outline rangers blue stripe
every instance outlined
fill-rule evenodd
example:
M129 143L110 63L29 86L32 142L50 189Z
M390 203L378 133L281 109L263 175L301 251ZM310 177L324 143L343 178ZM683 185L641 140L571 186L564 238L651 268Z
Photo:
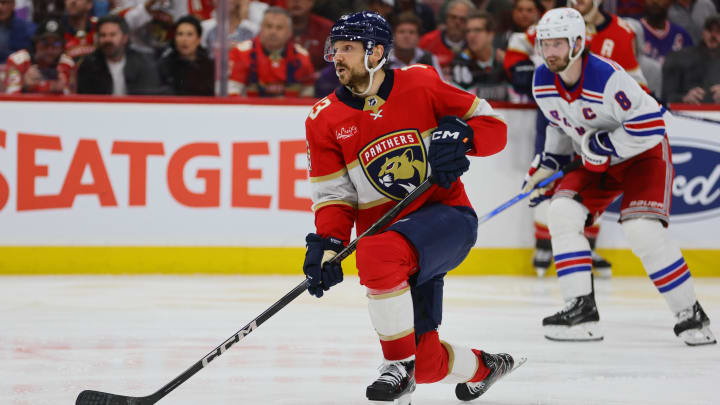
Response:
M557 255L554 256L555 261L560 261L565 260L571 258L575 258L590 257L592 252L588 250L586 251L571 252Z
M641 121L656 118L661 118L663 114L663 110L654 113L650 113L642 115L626 120L626 122L639 121Z
M672 264L654 273L650 274L650 278L654 280L655 279L661 278L664 276L680 267L684 262L684 257L683 259L682 257Z
M664 136L666 129L664 128L658 128L650 130L644 131L637 131L628 129L624 127L625 131L629 134L633 136L637 136L640 137L658 135Z
M658 292L663 293L669 291L675 288L680 285L690 277L690 274L689 270L684 273L683 274L682 276L671 283L663 287L658 288Z
M590 272L591 270L591 266L585 265L580 265L582 266L577 266L561 270L557 272L557 277L562 277L572 273L584 271Z

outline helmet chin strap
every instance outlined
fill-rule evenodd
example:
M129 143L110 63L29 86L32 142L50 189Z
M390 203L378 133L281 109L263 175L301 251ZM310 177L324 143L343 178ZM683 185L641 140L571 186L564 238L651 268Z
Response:
M366 90L358 94L348 87L348 88L354 95L359 96L364 96L369 92L372 87L373 83L373 77L375 72L382 68L385 63L387 59L383 57L375 68L369 68L368 61L369 55L367 52L364 57L364 65L365 69L369 72L369 82Z

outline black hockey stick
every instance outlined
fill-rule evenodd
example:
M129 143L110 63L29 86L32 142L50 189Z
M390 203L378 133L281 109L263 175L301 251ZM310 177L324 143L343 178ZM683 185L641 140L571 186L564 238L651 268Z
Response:
M143 397L131 397L90 390L81 391L76 401L76 405L148 405L156 403L203 368L253 331L304 292L307 288L307 281L303 279L301 283L232 336L170 382L151 395ZM331 261L340 262L354 252L360 239L374 234L390 223L399 213L428 189L432 184L432 176L424 181L362 234L336 255Z
M713 124L720 125L720 120L717 120L710 118L698 116L692 114L688 114L683 112L679 112L675 110L670 110L670 113L674 116L681 118L689 119Z

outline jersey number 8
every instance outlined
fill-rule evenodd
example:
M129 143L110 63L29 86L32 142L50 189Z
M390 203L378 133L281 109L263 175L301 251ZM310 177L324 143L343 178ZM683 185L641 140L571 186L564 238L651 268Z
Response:
M627 111L631 107L631 103L624 91L618 91L615 95L614 97L615 99L623 110Z

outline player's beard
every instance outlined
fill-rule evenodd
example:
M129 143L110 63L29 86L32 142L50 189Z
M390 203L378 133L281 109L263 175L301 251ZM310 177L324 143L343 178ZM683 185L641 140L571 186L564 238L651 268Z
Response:
M336 67L336 73L341 84L347 87L354 92L358 93L363 91L367 88L369 81L369 74L363 67L359 69L352 69L348 66L343 64L338 64ZM338 73L337 68L343 68L342 73Z
M549 70L554 73L559 73L566 69L570 63L569 54L568 54L561 58L559 57L551 57L550 59L546 59L546 64Z

